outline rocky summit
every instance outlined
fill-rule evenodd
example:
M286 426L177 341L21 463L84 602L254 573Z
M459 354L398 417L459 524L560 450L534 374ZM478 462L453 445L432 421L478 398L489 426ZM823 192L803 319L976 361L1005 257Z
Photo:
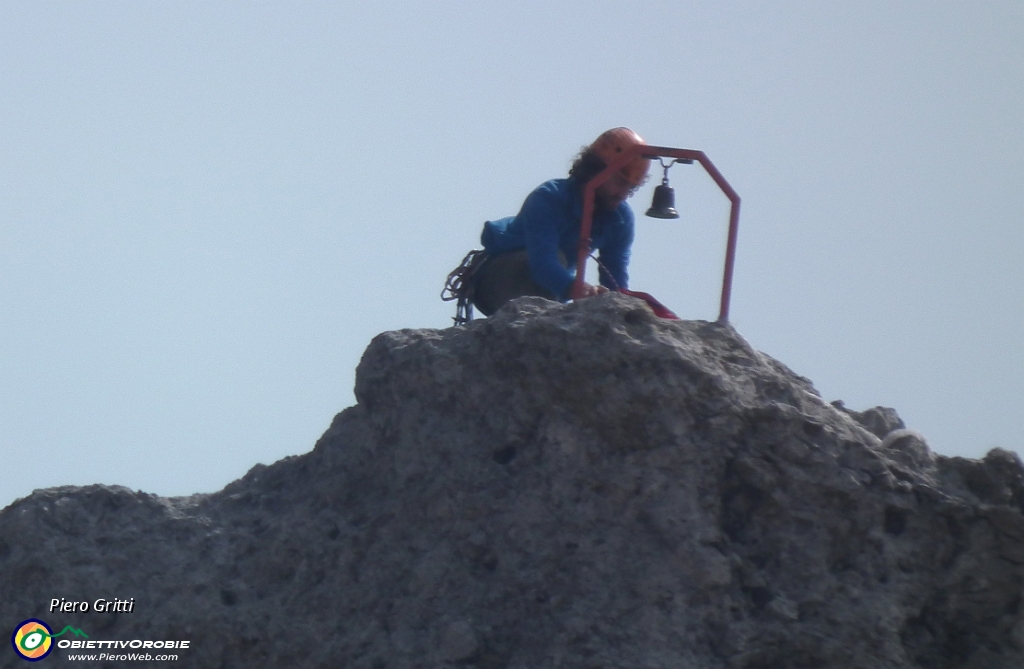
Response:
M103 485L38 491L0 511L0 621L11 633L25 619L38 618L52 627L53 664L74 653L109 654L85 666L124 666L123 653L176 654L182 667L480 668L867 669L1019 669L1024 666L1024 467L1013 453L994 449L983 461L938 456L888 408L853 411L822 399L809 381L752 347L727 324L661 320L636 298L611 294L563 305L535 298L516 300L493 317L457 329L388 331L372 340L357 370L356 405L341 412L310 453L255 468L219 493L172 499ZM2 667L26 666L10 646L0 654Z

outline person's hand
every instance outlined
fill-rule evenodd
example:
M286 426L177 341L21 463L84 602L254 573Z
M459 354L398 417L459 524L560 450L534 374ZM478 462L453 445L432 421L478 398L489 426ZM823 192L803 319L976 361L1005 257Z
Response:
M583 282L581 284L575 283L572 286L570 292L570 297L574 300L582 299L609 292L607 288L601 285L596 286Z

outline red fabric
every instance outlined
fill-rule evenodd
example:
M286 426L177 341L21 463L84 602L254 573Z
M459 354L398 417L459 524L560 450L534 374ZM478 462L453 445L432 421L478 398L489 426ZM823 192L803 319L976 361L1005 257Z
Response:
M618 292L644 300L654 312L658 316L665 319L676 320L680 320L679 317L661 303L651 295L645 292L635 291L619 288Z

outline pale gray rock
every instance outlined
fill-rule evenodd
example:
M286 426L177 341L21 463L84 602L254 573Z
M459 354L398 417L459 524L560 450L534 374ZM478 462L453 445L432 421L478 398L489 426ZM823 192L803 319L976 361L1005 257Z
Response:
M1024 468L1015 454L997 449L980 461L938 456L888 408L854 412L822 400L809 381L753 348L726 324L659 320L638 300L613 293L568 306L528 297L464 328L387 332L372 340L357 370L356 405L340 413L310 453L255 468L217 494L169 499L109 486L40 490L0 511L0 621L11 629L28 617L81 628L95 639L190 639L178 666L227 668L284 667L535 669L541 667L764 669L1018 668L1024 665ZM49 599L135 598L134 613L49 613ZM2 667L27 666L9 650L0 654Z

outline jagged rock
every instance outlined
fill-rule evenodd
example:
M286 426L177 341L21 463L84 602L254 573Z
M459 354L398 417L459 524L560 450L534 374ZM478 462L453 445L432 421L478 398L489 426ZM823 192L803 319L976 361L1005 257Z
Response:
M846 413L866 429L880 438L884 438L892 432L905 428L905 424L894 409L886 407L877 406L861 412L853 411L846 408L843 402L839 401L831 402L833 406Z
M465 667L522 669L539 667L848 668L1018 668L1024 665L1024 468L1015 454L997 450L981 461L939 457L889 409L853 412L822 400L809 381L752 348L728 325L660 320L635 299L613 294L565 305L527 297L465 328L385 332L370 343L356 374L357 405L340 413L311 453L254 469L219 493L171 500L106 486L41 490L0 512L0 619L10 627L32 616L104 639L190 639L179 661L195 667ZM52 599L135 598L133 613L49 613ZM10 651L1 665L22 666Z

